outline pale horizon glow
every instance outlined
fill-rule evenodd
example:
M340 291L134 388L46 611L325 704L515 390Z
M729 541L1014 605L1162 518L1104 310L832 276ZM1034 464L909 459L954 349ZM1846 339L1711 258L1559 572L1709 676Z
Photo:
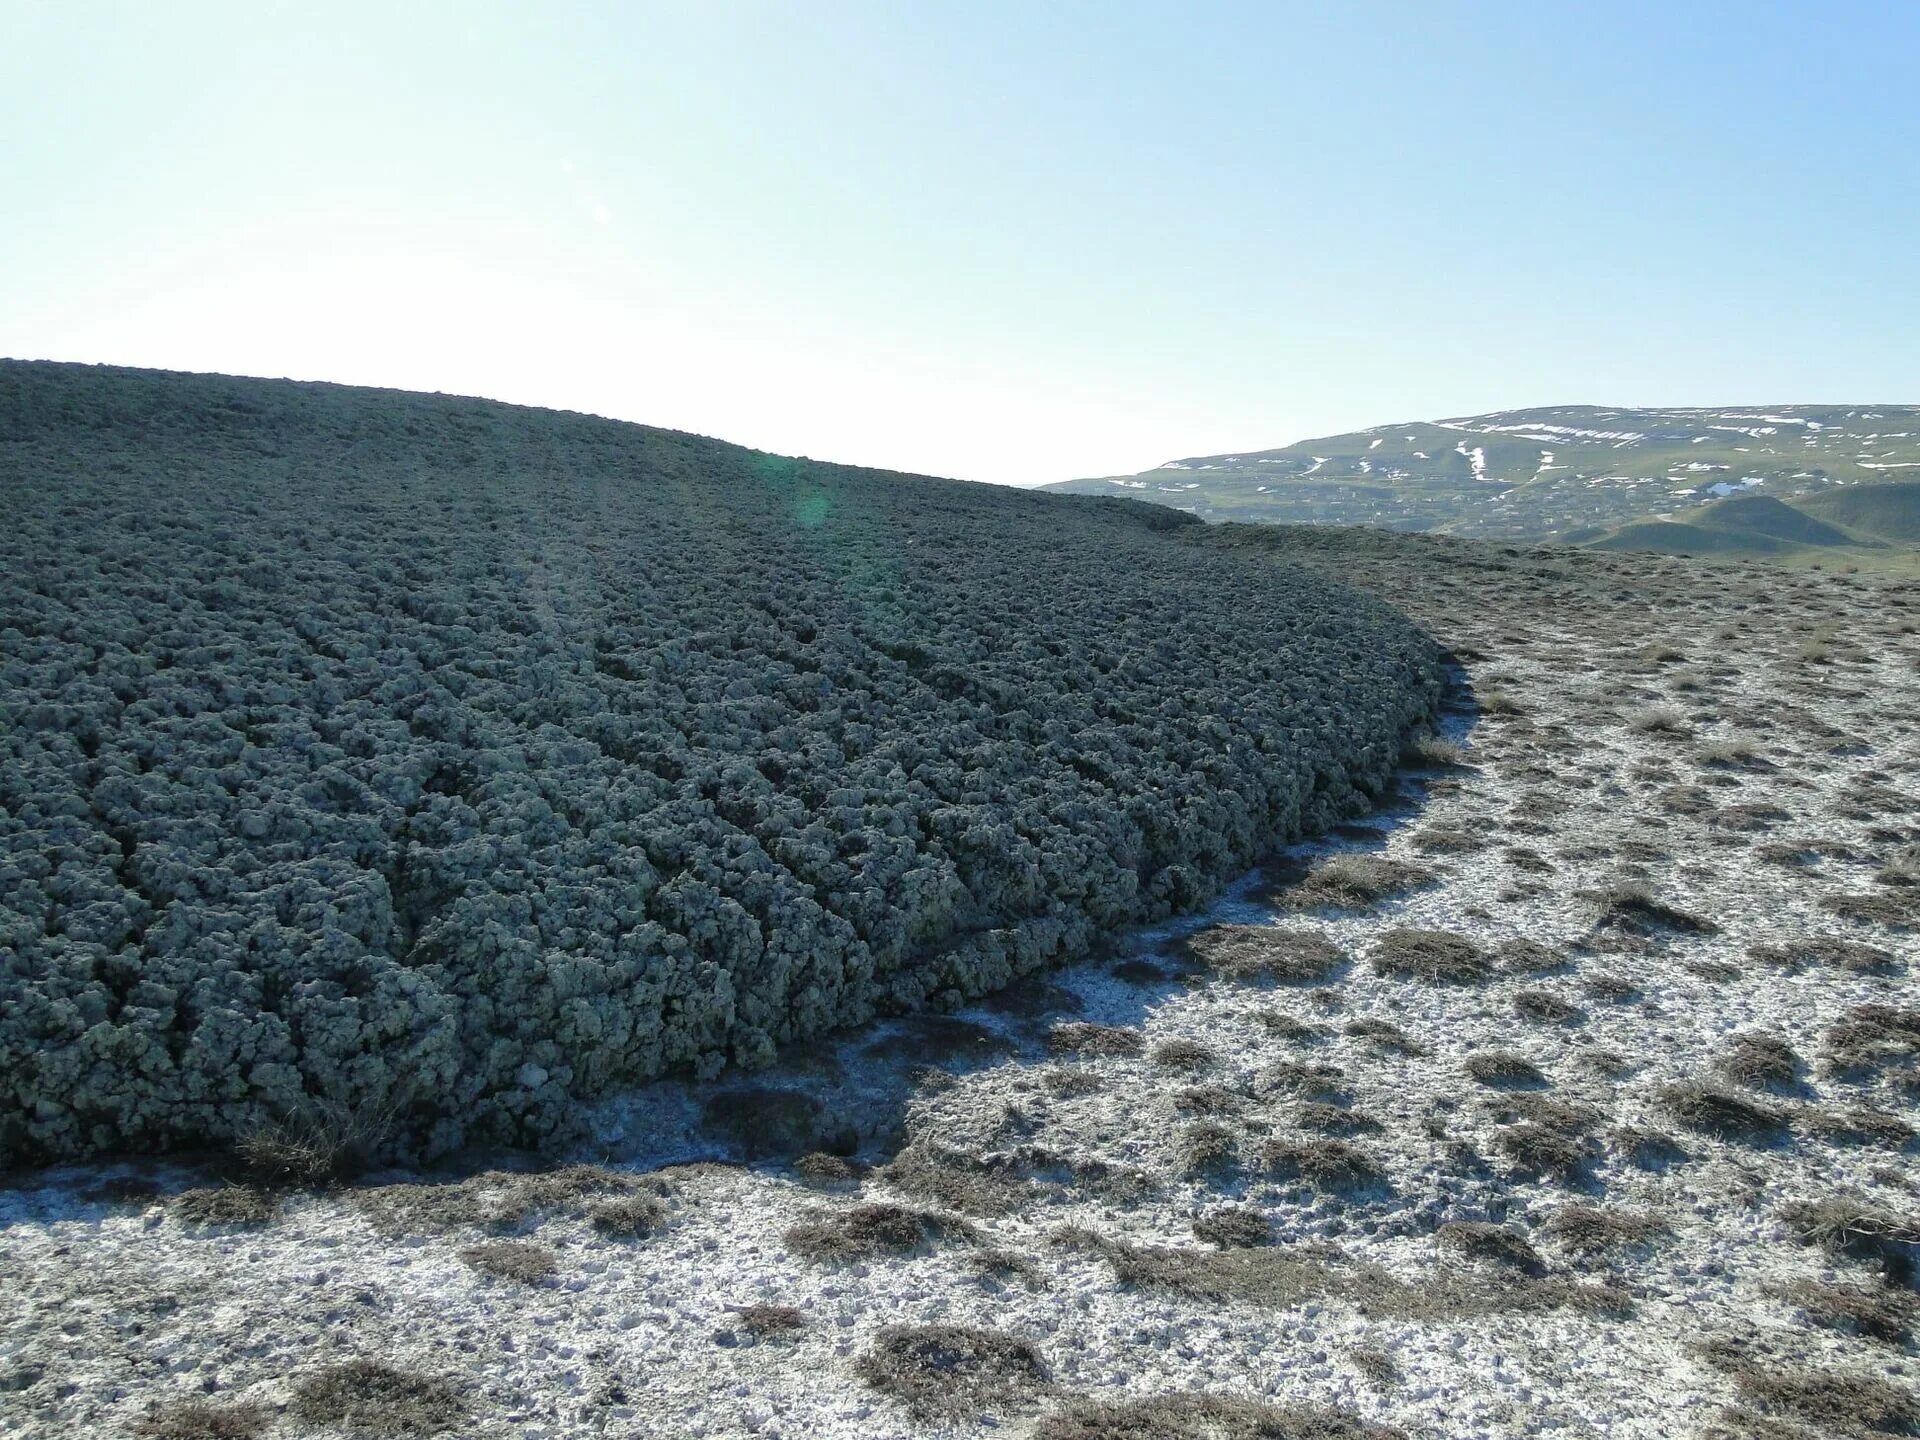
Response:
M17 5L0 1L12 42L0 60L0 120L15 139L0 157L0 354L438 391L607 415L820 459L1016 484L1137 471L1177 457L1262 449L1368 426L1546 404L1693 405L1912 400L1920 389L1920 288L1910 284L1920 126L1897 72L1920 47L1920 12L1870 5L1663 9L1626 4L1584 17L1521 6L1301 5L896 7L873 3L588 6L553 16L531 6ZM1851 83L1840 92L1804 80L1844 53Z

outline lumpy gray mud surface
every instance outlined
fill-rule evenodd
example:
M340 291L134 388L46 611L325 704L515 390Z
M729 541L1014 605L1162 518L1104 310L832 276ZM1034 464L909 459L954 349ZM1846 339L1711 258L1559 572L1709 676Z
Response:
M477 1142L553 1143L588 1099L654 1074L766 1064L781 1046L880 1014L949 1007L1087 953L1107 935L1202 903L1275 843L1362 809L1439 693L1436 647L1389 607L1313 572L1182 539L1190 518L1145 505L1062 498L785 459L647 427L483 402L336 387L6 362L0 384L0 1163L230 1141L304 1111L382 1116L390 1145L421 1158Z
M885 1021L756 1074L637 1088L597 1106L575 1170L454 1176L380 1175L332 1192L185 1196L204 1175L69 1166L0 1197L0 1418L21 1434L59 1436L217 1415L267 1438L366 1432L403 1411L326 1420L340 1378L387 1366L371 1393L411 1399L422 1426L470 1436L813 1437L1280 1435L1795 1437L1898 1433L1914 1425L1915 1075L1920 612L1912 591L1835 576L1359 534L1226 530L1205 542L1323 567L1389 593L1461 656L1469 688L1386 807L1233 887L1204 919L1143 930L1119 951L943 1015ZM249 1226L194 1218L250 1213L247 1198L279 1210Z

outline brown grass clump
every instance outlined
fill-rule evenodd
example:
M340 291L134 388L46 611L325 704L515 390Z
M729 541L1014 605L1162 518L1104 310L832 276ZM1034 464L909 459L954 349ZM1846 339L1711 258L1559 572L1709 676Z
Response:
M1536 1250L1522 1234L1503 1226L1484 1222L1466 1221L1449 1221L1441 1224L1435 1232L1437 1242L1443 1247L1472 1259L1483 1261L1531 1275L1543 1274L1544 1267Z
M1646 886L1637 882L1622 882L1601 890L1581 892L1583 897L1593 902L1598 910L1596 926L1647 937L1662 930L1693 934L1717 934L1720 927L1710 920L1674 906L1660 899Z
M258 1128L242 1137L234 1149L251 1181L269 1187L327 1187L354 1177L371 1163L392 1131L392 1111L376 1107L355 1108L315 1100L297 1113Z
M1054 1024L1049 1034L1049 1047L1055 1051L1097 1056L1138 1056L1145 1050L1145 1037L1139 1030L1081 1021L1065 1021Z
M1238 1142L1234 1131L1216 1121L1200 1120L1183 1127L1175 1137L1174 1146L1176 1164L1181 1174L1196 1175L1223 1171L1238 1163Z
M171 1209L178 1218L189 1224L248 1227L266 1225L278 1216L281 1202L277 1194L252 1186L238 1184L185 1190L172 1198Z
M800 1156L792 1163L794 1172L810 1182L825 1186L856 1183L862 1172L859 1165L847 1158L815 1150Z
M1173 1038L1156 1045L1150 1055L1154 1063L1166 1068L1184 1070L1203 1069L1217 1062L1218 1057L1212 1049L1199 1042L1184 1038Z
M1362 1420L1344 1412L1324 1409L1279 1408L1260 1401L1192 1391L1114 1402L1079 1399L1042 1420L1034 1432L1034 1440L1405 1440L1403 1431Z
M639 1193L607 1200L594 1205L589 1212L589 1219L595 1230L610 1237L635 1238L651 1234L665 1224L669 1214L668 1207L660 1198L651 1194Z
M1578 1255L1594 1256L1645 1244L1667 1233L1667 1225L1656 1217L1580 1204L1567 1204L1555 1211L1542 1226L1542 1233L1562 1247Z
M1545 1124L1527 1122L1500 1130L1495 1142L1512 1163L1527 1171L1570 1178L1584 1168L1593 1158L1592 1148L1578 1136Z
M1826 1030L1827 1049L1825 1059L1830 1067L1840 1074L1876 1074L1887 1068L1910 1068L1920 1056L1920 1009L1870 1004L1855 1007Z
M483 1243L462 1248L459 1257L474 1269L493 1277L525 1284L541 1284L550 1280L559 1272L556 1256L549 1247L531 1242L510 1240Z
M808 1260L833 1263L857 1261L885 1254L908 1255L943 1239L976 1240L976 1230L959 1217L882 1202L858 1204L843 1211L824 1210L788 1228L783 1238L788 1249Z
M1436 880L1434 872L1424 867L1371 855L1345 854L1326 859L1283 895L1284 902L1298 909L1360 910L1370 908L1382 901Z
M925 1141L917 1141L903 1148L878 1174L898 1190L946 1209L972 1215L995 1216L1012 1213L1032 1199L1031 1186L996 1173L978 1160L959 1151Z
M1730 1141L1759 1145L1775 1144L1785 1137L1788 1116L1783 1111L1699 1081L1683 1081L1663 1088L1657 1096L1662 1106L1683 1127Z
M1598 973L1586 978L1582 985L1583 992L1591 999L1618 1004L1637 998L1640 992L1634 982L1625 977L1609 973Z
M1199 963L1228 978L1292 984L1311 984L1326 981L1341 971L1348 963L1348 953L1322 932L1294 927L1255 925L1215 925L1197 932L1185 941L1186 952Z
M1790 1202L1778 1212L1800 1243L1817 1245L1831 1253L1860 1259L1899 1260L1920 1243L1920 1215L1903 1216L1848 1195L1835 1195L1812 1200Z
M1457 743L1429 733L1418 736L1407 742L1402 751L1402 762L1412 766L1446 769L1467 767L1471 763L1465 748Z
M1629 727L1639 733L1666 736L1680 736L1688 733L1687 717L1686 712L1673 705L1653 705L1636 712L1627 718Z
M1261 1152L1262 1167L1284 1179L1299 1179L1319 1190L1337 1192L1372 1186L1384 1182L1384 1176L1377 1164L1366 1152L1345 1141L1328 1138L1305 1140L1277 1138L1268 1142Z
M1715 1061L1715 1067L1730 1079L1740 1084L1757 1087L1783 1087L1793 1085L1803 1063L1790 1045L1777 1037L1758 1033L1749 1033L1735 1036L1724 1053Z
M1222 1249L1255 1247L1270 1244L1273 1235L1271 1222L1264 1212L1254 1207L1236 1205L1217 1208L1194 1220L1191 1228L1197 1239Z
M1530 988L1519 991L1513 997L1513 1008L1522 1018L1538 1023L1564 1025L1578 1022L1585 1019L1584 1011L1550 991Z
M1834 1144L1847 1145L1875 1145L1897 1150L1905 1149L1916 1137L1916 1128L1891 1112L1867 1105L1832 1107L1813 1107L1800 1113L1799 1122L1809 1131Z
M1846 920L1905 932L1920 924L1920 902L1911 888L1849 894L1823 896L1817 903L1823 909Z
M1246 1097L1217 1084L1204 1084L1183 1089L1173 1097L1176 1108L1202 1115L1219 1115L1235 1113L1242 1108Z
M376 1436L409 1436L437 1434L458 1424L468 1409L460 1390L446 1379L397 1369L369 1359L358 1359L308 1372L294 1379L290 1412L296 1419L314 1425L333 1425Z
M1782 1358L1731 1341L1710 1341L1696 1348L1702 1359L1731 1378L1743 1399L1767 1415L1785 1416L1837 1435L1920 1433L1920 1396L1877 1375L1805 1369L1785 1363Z
M595 1200L664 1190L663 1180L592 1165L572 1165L545 1171L487 1171L453 1183L410 1183L354 1189L345 1192L378 1229L405 1234L473 1225L502 1231L520 1228L544 1214L586 1214Z
M910 1326L892 1325L881 1329L872 1348L855 1362L855 1370L870 1387L906 1405L915 1418L927 1422L967 1418L996 1407L1026 1402L1049 1389L1046 1366L1036 1349L1027 1341L1000 1331L950 1325Z
M1426 1048L1413 1039L1400 1027L1390 1022L1372 1017L1360 1017L1348 1022L1343 1028L1343 1033L1351 1037L1365 1040L1383 1049L1414 1057L1421 1057L1429 1053Z
M807 1322L803 1311L794 1306L766 1303L754 1303L748 1305L729 1307L738 1318L738 1325L758 1338L771 1338L790 1334L804 1328Z
M158 1404L131 1424L131 1433L149 1440L256 1440L271 1422L272 1412L267 1406L254 1402L218 1403L202 1399L190 1399Z
M1756 962L1796 972L1811 964L1858 974L1892 974L1898 969L1897 957L1886 949L1861 942L1824 935L1784 942L1757 944L1748 948L1748 957Z
M1913 1324L1920 1315L1920 1299L1910 1291L1886 1285L1867 1286L1830 1284L1802 1279L1779 1287L1775 1295L1802 1310L1813 1325L1897 1346L1905 1344L1911 1337Z
M1380 1123L1368 1115L1340 1105L1319 1101L1306 1101L1296 1107L1292 1118L1296 1127L1322 1134L1351 1137L1355 1135L1379 1133L1382 1129Z
M1382 975L1443 983L1476 983L1490 979L1495 969L1490 955L1466 936L1435 930L1397 927L1382 934L1369 954L1374 969Z
M1468 1073L1476 1082L1493 1087L1542 1087L1549 1083L1545 1074L1531 1061L1525 1057L1509 1051L1479 1051L1468 1056L1464 1063Z
M967 1252L963 1258L967 1267L980 1277L1002 1279L1015 1276L1038 1290L1050 1288L1046 1276L1033 1257L1010 1249L991 1247Z

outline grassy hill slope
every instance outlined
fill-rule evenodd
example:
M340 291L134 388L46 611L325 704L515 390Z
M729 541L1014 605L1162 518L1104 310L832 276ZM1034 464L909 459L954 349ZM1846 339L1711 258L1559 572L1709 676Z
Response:
M1896 544L1920 544L1920 480L1899 483L1853 486L1803 498L1797 506L1806 513L1863 535Z
M0 362L0 1160L212 1142L302 1114L387 1117L400 1148L434 1154L473 1138L536 1141L565 1128L583 1098L665 1071L764 1064L779 1046L886 1011L949 1005L1086 950L1116 929L1197 904L1271 846L1364 805L1437 700L1436 648L1384 604L1315 576L1167 534L1200 527L1163 509L809 463L643 426L452 397L79 366Z
M1068 481L1052 488L1070 493L1133 495L1215 520L1366 525L1497 538L1543 539L1609 531L1720 497L1756 491L1789 501L1920 472L1920 406L1785 405L1702 409L1548 407L1429 422L1397 424L1267 450L1175 460L1139 475Z

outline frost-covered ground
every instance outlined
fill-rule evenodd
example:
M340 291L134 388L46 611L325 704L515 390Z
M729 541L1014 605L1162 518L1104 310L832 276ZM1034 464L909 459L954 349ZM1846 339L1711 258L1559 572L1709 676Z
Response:
M454 1178L285 1195L265 1224L193 1225L175 1191L207 1180L184 1170L64 1169L0 1195L0 1431L108 1435L146 1419L183 1434L327 1434L401 1418L471 1436L1359 1435L1676 1437L1902 1433L1920 1425L1912 1318L1920 1002L1911 976L1920 914L1920 596L1836 577L1355 534L1255 531L1241 541L1377 586L1458 651L1465 676L1447 723L1464 765L1436 746L1389 808L1248 878L1210 914L966 1011L869 1028L752 1079L650 1087L595 1112L594 1171ZM353 1409L315 1378L366 1359L414 1380L410 1409ZM1402 888L1370 905L1323 906L1327 858L1397 861ZM1274 1412L1174 1403L1128 1412L1087 1407L1196 1392L1266 1403ZM363 1399L402 1381L367 1370L348 1377ZM1407 956L1457 977L1426 980L1394 969Z

